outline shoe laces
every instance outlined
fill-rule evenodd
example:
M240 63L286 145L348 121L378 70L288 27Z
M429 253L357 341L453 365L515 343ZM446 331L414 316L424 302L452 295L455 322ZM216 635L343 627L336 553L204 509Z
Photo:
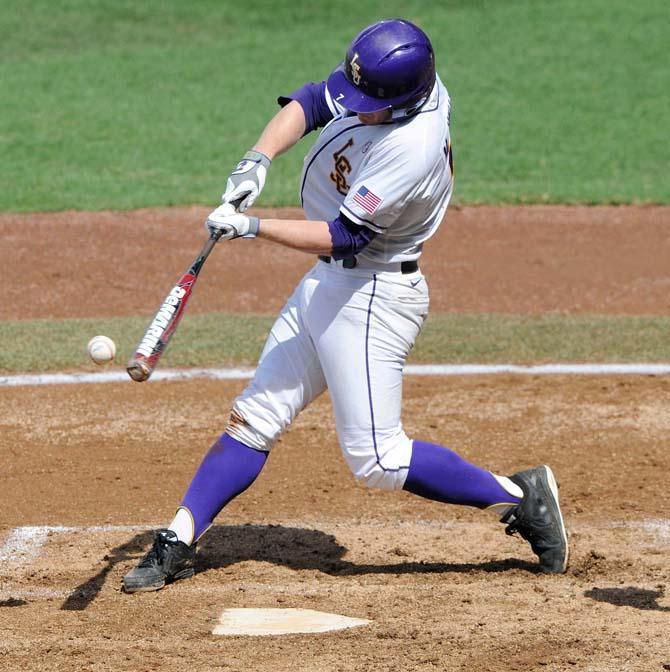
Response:
M521 527L519 519L516 519L511 522L505 527L505 533L510 536L513 536L518 533L525 538L525 535L522 527Z
M529 528L524 522L519 506L517 506L510 510L506 515L501 518L501 522L506 523L505 532L507 535L512 536L518 534L527 541L532 535L532 528Z
M514 515L515 509L511 509L507 514L501 518L501 522L506 523L505 532L507 535L512 536L519 532L519 518Z
M140 568L152 567L156 565L162 565L168 549L168 546L172 543L165 533L161 532L158 532L155 537L154 543L152 547L139 564Z
M534 549L546 546L546 540L541 521L533 521L526 519L518 506L501 519L501 522L506 523L505 533L510 536L518 534L525 540L529 542Z

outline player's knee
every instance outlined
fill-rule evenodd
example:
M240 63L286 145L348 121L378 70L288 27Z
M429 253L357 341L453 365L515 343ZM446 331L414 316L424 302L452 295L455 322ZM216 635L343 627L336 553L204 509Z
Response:
M249 447L262 451L269 451L279 437L282 430L277 423L272 423L257 417L252 413L244 412L236 404L232 409L228 423L225 432L235 439Z
M376 442L347 442L343 447L347 462L356 480L367 487L388 490L401 490L405 482L411 455L411 442L404 433L400 432L394 436L386 439L378 438Z
M399 484L398 473L386 469L377 462L375 462L358 471L353 472L357 481L367 487L386 490L396 490L402 488L402 484ZM404 477L402 480L404 484Z

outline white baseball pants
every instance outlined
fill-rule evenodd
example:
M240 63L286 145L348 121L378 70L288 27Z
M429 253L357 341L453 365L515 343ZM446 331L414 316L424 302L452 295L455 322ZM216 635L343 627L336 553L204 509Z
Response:
M327 388L331 397L339 442L347 462L355 477L366 485L390 490L401 489L407 476L412 446L401 425L402 375L405 361L427 317L429 300L427 284L421 272L402 274L397 263L394 271L365 268L344 269L340 262L319 262L304 277L280 313L268 337L253 380L235 401L228 433L251 448L268 451L303 408Z

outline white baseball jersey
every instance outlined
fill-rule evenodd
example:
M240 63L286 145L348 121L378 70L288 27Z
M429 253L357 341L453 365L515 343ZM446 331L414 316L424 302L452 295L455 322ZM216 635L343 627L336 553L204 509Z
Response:
M378 125L366 125L342 108L326 92L329 106L336 117L325 126L305 160L300 185L300 197L308 219L332 221L340 213L357 224L366 226L378 234L358 257L381 263L418 259L423 243L433 235L442 221L452 193L452 171L449 127L450 101L448 93L442 82L438 79L428 100L419 112L403 121L404 111L395 112L393 121Z

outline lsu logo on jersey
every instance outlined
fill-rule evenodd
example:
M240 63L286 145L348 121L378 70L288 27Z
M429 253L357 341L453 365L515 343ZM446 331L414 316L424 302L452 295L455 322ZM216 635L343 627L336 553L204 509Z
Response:
M349 160L344 154L345 150L354 145L354 141L352 137L342 147L333 154L335 165L334 169L330 174L330 179L335 183L337 191L344 196L348 193L350 186L347 181L347 176L351 171L352 168Z

